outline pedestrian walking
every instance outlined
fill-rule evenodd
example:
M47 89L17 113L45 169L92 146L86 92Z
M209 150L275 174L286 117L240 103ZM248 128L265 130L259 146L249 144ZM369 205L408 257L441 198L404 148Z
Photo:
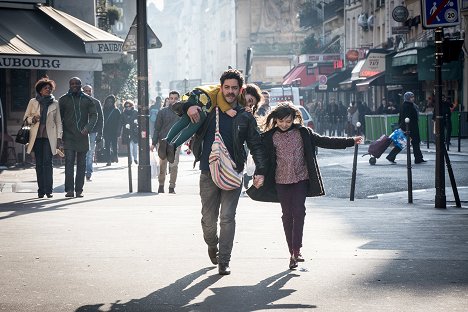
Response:
M216 120L216 111L219 111L219 130L237 172L242 173L247 157L244 144L247 144L256 166L256 174L254 178L254 185L261 186L263 182L265 167L265 155L256 121L252 113L246 111L238 102L238 96L241 91L244 81L241 73L235 69L227 69L220 78L222 97L238 112L233 118L228 115L217 110L213 110L207 117L204 123L192 140L191 148L195 157L195 162L200 162L201 173L199 182L202 207L202 217L201 221L204 239L208 247L208 254L212 264L218 264L218 271L221 276L231 274L230 263L235 231L235 216L242 185L232 190L223 190L215 184L212 177L217 172L210 172L209 159L213 143L215 142ZM200 118L199 112L201 108L195 104L187 108L187 113L193 122L198 122ZM218 218L220 228L218 237Z
M411 141L411 145L413 149L414 160L415 164L425 163L420 147L420 143L419 122L418 123L419 115L418 108L414 101L415 97L412 92L406 92L404 95L404 101L401 107L399 115L399 127L404 131L406 131L406 126L405 119L408 118L410 119L409 126ZM395 146L391 151L386 157L386 158L390 163L395 164L395 159L399 152L400 153L402 149L397 146Z
M175 149L167 149L167 143L162 139L166 138L170 130L179 119L179 117L171 107L180 99L180 93L174 90L169 92L167 106L161 109L157 115L155 127L150 150L153 151L158 145L158 155L160 159L160 172L158 178L159 185L158 189L158 193L164 193L164 187L168 166L169 168L170 177L169 184L169 193L175 194L175 189L178 171L178 167L180 152L180 146Z
M46 195L49 198L53 197L53 166L52 162L53 156L57 154L57 148L61 148L62 144L62 124L58 101L51 95L55 88L55 82L45 77L38 80L35 85L36 97L31 99L29 102L23 118L30 126L30 136L26 151L29 155L34 150L35 158L35 166L38 189L38 198L42 198Z
M89 149L89 141L88 137L89 131L93 129L97 122L97 117L96 106L90 97L83 93L81 79L77 77L72 77L69 82L69 92L59 99L60 113L62 118L63 130L63 140L65 155L65 197L83 197L83 187L85 178L86 164L86 154ZM74 170L76 160L76 178Z
M296 268L304 259L301 253L304 221L306 213L305 203L306 197L321 196L325 193L316 157L315 148L319 147L333 149L341 149L362 143L362 137L358 136L350 138L321 136L303 125L302 117L299 110L290 102L282 102L268 114L266 121L266 131L263 135L266 155L269 155L264 185L260 187L255 184L246 192L253 200L271 202L280 202L282 210L282 222L290 256L289 263L290 270Z
M118 137L120 136L121 118L121 114L120 110L116 107L116 98L113 94L109 94L104 101L103 113L104 121L103 137L104 139L104 150L105 158L107 161L106 166L111 166L111 162L118 162Z
M134 102L130 100L126 100L124 103L124 110L121 115L121 119L122 131L121 136L122 144L126 145L130 145L130 155L127 156L136 164L138 164L138 141L139 137L138 116L138 112L134 108Z
M89 150L86 155L86 171L85 175L86 177L86 181L91 181L91 177L93 172L93 164L96 146L98 144L102 141L103 121L103 113L100 101L93 97L93 89L91 85L85 85L83 88L83 92L90 97L95 104L98 118L96 123L94 127L89 134Z

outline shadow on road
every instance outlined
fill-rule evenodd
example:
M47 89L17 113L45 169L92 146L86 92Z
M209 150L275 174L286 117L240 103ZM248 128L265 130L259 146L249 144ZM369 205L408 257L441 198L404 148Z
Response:
M70 206L86 203L92 203L102 201L109 199L124 199L131 198L136 196L140 197L145 196L153 196L157 193L127 193L119 195L87 199L83 198L65 198L63 193L55 193L53 199L46 199L32 198L15 201L3 204L0 204L0 213L5 212L12 212L8 215L0 217L0 221L6 219L32 213L47 212L57 210L70 208Z
M143 298L137 299L133 299L128 302L119 302L112 303L110 308L104 311L125 311L129 312L156 311L232 311L241 312L254 311L268 309L297 309L316 308L316 305L290 304L273 304L279 300L285 298L296 291L294 289L282 289L290 279L299 275L293 274L288 270L272 276L259 282L255 285L245 286L233 286L217 288L209 288L223 277L217 274L208 276L199 282L189 287L194 281L214 268L212 267L201 269L182 278L176 281L172 284L156 291ZM103 311L102 308L107 304L101 303L100 304L86 305L79 308L74 312L94 312ZM214 293L201 302L189 304L207 289L209 289Z

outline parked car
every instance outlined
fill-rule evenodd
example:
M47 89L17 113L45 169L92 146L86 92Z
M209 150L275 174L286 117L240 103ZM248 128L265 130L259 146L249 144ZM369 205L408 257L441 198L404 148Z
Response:
M295 105L300 111L302 115L303 121L305 126L310 127L308 128L314 129L314 123L312 118L309 112L303 106L299 105Z

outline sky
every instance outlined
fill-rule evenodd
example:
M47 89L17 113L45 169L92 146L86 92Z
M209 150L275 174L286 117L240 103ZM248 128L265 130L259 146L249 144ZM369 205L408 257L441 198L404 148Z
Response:
M163 10L164 6L164 0L147 0L147 4L154 3L159 10Z

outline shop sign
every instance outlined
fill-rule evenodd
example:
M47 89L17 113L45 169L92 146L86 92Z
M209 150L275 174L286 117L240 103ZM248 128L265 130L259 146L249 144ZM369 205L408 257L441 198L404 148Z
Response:
M83 58L61 57L46 57L38 56L2 55L0 58L0 68L21 69L30 69L53 70L75 70L98 71L102 71L102 62L101 58Z
M370 53L364 63L359 73L359 77L371 77L376 75L384 71L385 71L385 58L386 54L380 53Z

